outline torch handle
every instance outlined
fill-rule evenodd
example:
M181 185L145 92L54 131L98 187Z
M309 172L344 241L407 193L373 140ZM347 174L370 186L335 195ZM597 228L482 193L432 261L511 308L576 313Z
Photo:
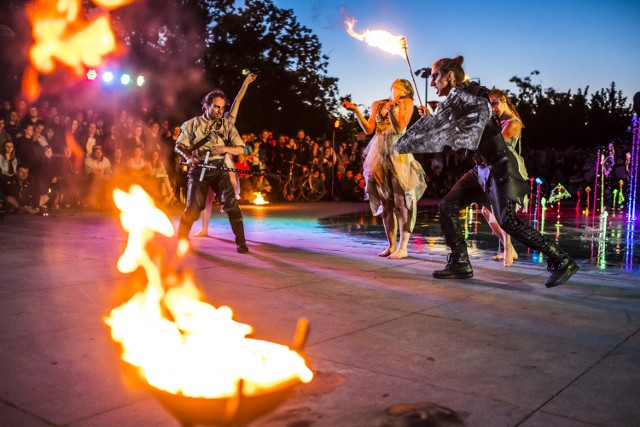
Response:
M410 73L413 83L415 89L415 93L417 94L420 105L426 105L422 103L422 102L419 91L417 90L417 86L414 75L411 65L408 53L407 47L405 45L404 49L405 53L405 57L409 68Z

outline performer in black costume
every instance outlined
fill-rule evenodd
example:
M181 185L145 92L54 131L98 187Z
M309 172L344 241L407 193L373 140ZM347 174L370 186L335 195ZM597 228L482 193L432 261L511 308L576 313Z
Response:
M523 203L523 198L529 191L528 183L519 174L517 161L503 139L499 123L492 115L488 96L489 90L479 84L467 81L462 67L463 57L443 58L432 65L431 86L436 88L437 95L447 97L440 105L434 116L425 115L394 143L396 150L401 153L414 152L440 152L446 144L455 149L465 148L476 151L474 156L477 166L463 175L439 204L440 220L446 243L451 250L446 268L432 272L434 277L444 279L461 279L473 277L473 271L469 259L460 221L460 211L474 202L491 208L500 226L512 237L529 247L547 256L548 270L552 273L546 282L546 287L554 287L567 281L579 268L575 261L571 258L554 242L547 239L540 233L517 218L515 205Z
M228 171L224 169L224 156L228 153L234 156L244 153L244 143L233 123L223 116L227 100L225 94L220 90L214 90L205 96L202 102L203 115L195 117L183 123L174 149L176 153L183 157L189 166L186 207L181 217L178 232L178 239L186 239L193 224L198 218L205 205L207 192L210 187L221 199L224 212L228 215L231 227L234 234L238 253L245 253L249 251L246 242L244 233L243 218ZM221 169L204 169L200 167L207 158L209 152L208 165L221 166Z

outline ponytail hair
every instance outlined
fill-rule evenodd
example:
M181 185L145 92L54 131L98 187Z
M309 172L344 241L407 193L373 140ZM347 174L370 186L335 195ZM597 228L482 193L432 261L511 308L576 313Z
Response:
M504 91L498 89L494 89L489 93L489 97L492 97L500 99L500 101L505 103L510 111L520 122L524 129L524 125L520 116L515 106L511 100Z
M466 76L464 71L462 67L464 60L463 56L459 55L452 59L450 58L443 58L437 61L433 64L433 68L437 68L444 74L451 72L453 72L456 84L460 84L466 80Z

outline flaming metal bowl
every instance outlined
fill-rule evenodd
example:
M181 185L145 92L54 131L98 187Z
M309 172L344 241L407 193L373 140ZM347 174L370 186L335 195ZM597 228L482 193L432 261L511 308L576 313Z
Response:
M207 425L225 426L234 425L243 425L264 414L274 409L290 396L295 386L300 382L296 379L292 379L255 395L242 395L242 383L238 388L238 392L235 396L219 398L204 398L190 397L179 394L174 394L149 386L150 392L161 404L171 414L184 426Z
M223 426L236 425L243 425L276 408L292 394L294 387L300 383L299 378L291 378L269 388L250 395L243 394L243 380L239 381L236 394L230 397L210 398L191 397L180 394L174 394L157 388L145 382L139 369L130 366L136 373L139 380L143 381L150 392L170 414L174 416L183 426L208 425ZM301 352L308 336L309 324L307 318L300 318L297 324L291 349Z

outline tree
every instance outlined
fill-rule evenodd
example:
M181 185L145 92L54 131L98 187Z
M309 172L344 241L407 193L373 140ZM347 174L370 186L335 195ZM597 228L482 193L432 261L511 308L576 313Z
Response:
M117 60L120 64L147 76L146 85L147 102L160 109L162 114L178 119L184 119L191 106L195 105L195 112L199 111L197 104L192 100L201 98L208 88L202 59L207 49L208 33L208 26L214 14L211 8L211 2L204 0L182 0L167 2L161 2L150 0L139 0L112 12L112 20L117 39L123 41L126 47Z
M337 113L338 107L336 78L325 76L329 58L321 53L321 45L316 35L298 22L292 11L277 8L271 0L246 0L243 6L229 10L229 2L223 0L215 3L222 3L226 13L214 13L207 53L204 60L207 76L214 85L221 88L232 98L244 79L242 69L249 69L259 76L242 104L238 126L244 131L257 132L264 128L290 134L301 128L309 134L318 135L330 132L332 119Z
M5 99L14 100L19 96L21 85L22 75L29 61L26 53L31 42L31 30L25 12L25 7L28 2L27 0L12 0L0 2L0 45L2 45L2 49L0 49L0 99Z
M523 137L527 145L533 148L597 147L624 137L631 115L631 110L626 104L626 99L620 91L616 91L615 82L607 89L602 89L588 97L589 88L580 89L574 94L567 92L559 92L552 88L542 89L541 85L532 83L531 77L540 74L537 70L525 78L513 77L510 81L517 85L519 92L512 96L524 124Z

